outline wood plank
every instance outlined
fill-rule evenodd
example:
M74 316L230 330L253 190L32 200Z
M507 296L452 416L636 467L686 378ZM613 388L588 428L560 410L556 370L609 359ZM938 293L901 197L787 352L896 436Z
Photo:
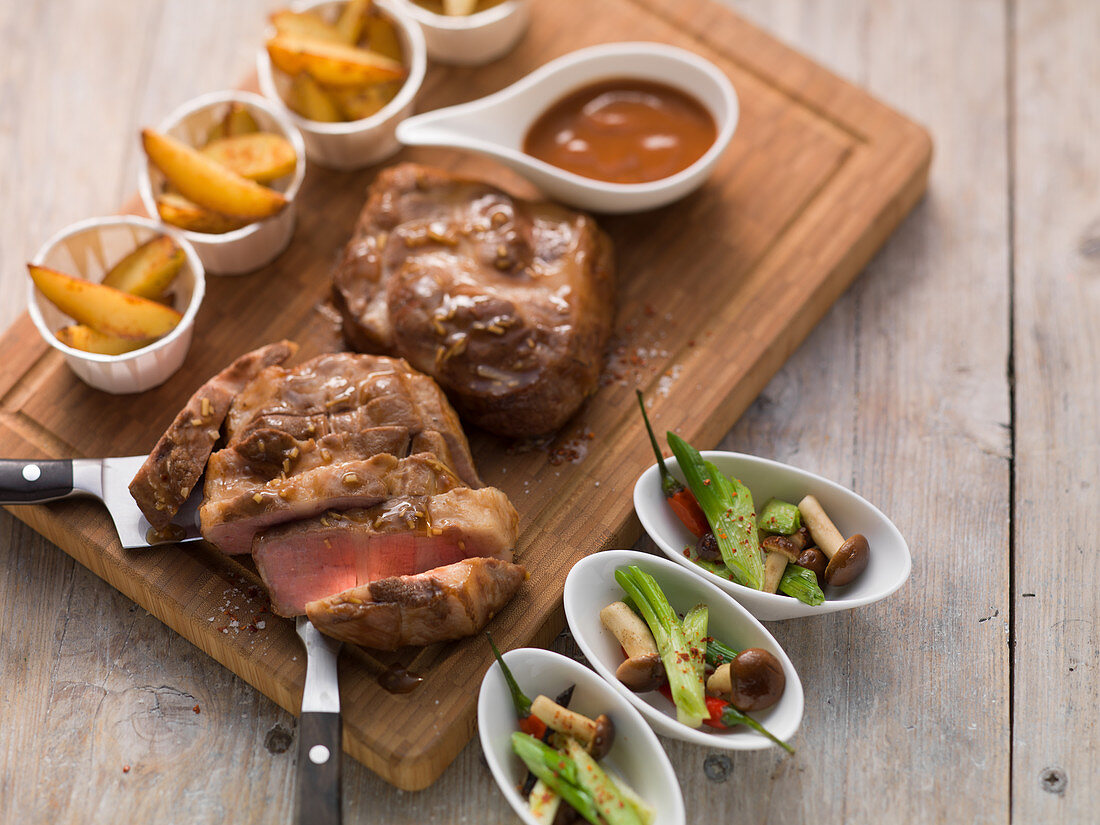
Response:
M784 460L849 485L893 516L914 551L914 569L908 585L885 602L852 613L769 625L797 665L808 697L797 757L787 761L773 753L722 755L675 744L669 748L689 802L689 821L834 822L1006 822L1009 810L1007 605L1008 461L1006 155L1005 64L981 45L1004 35L1004 13L992 4L804 2L740 2L736 6L807 54L824 55L841 74L859 80L929 126L940 148L932 168L929 195L722 441L725 447ZM976 571L972 560L980 554L991 561Z
M1100 10L1096 3L1018 2L1012 39L1015 47L1014 130L1014 302L1015 380L1014 613L1013 823L1095 821L1100 779L1096 766L1100 697L1096 655L1100 647L1100 590L1093 584L1100 575L1092 519L1100 486L1100 444L1097 437L1097 411L1100 407L1100 148L1096 137L1100 116L1100 57L1096 47Z

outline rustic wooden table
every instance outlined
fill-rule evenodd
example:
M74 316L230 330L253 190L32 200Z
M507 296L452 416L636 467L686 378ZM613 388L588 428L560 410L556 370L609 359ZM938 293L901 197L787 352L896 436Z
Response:
M927 197L721 444L790 462L852 486L893 516L914 551L913 575L904 590L868 609L770 626L800 670L808 701L795 759L771 751L729 756L665 741L685 791L689 821L862 822L1091 822L1100 796L1097 657L1100 649L1097 535L1089 510L1100 489L1100 99L1100 6L1090 0L928 0L733 0L734 8L928 126L938 147ZM6 513L0 517L0 822L289 822L293 808L294 719ZM0 329L25 309L25 261L48 234L73 220L111 212L135 187L139 153L135 132L190 96L220 88L248 72L271 0L139 2L56 1L0 5L4 52L0 60ZM514 822L473 742L431 789L413 795L395 790L353 762L345 765L345 810L348 822Z

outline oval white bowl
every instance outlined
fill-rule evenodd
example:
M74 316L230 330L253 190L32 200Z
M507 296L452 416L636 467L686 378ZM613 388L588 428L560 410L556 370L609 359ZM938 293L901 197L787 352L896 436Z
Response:
M291 82L288 76L274 68L266 49L261 47L257 54L257 75L262 94L302 132L308 159L327 168L344 171L359 169L384 160L402 148L395 135L396 125L412 113L415 99L426 75L427 57L424 35L419 26L397 5L396 0L374 0L373 5L392 21L401 40L408 71L406 81L393 99L377 112L369 117L347 122L322 122L305 118L290 109L283 96L289 88ZM291 7L295 12L315 11L332 23L346 2L329 0L312 0L304 3L294 3Z
M553 652L534 648L520 648L503 653L503 657L525 694L532 698L540 694L555 697L571 685L576 685L569 707L592 718L605 712L615 724L615 740L611 751L603 761L656 810L656 825L685 825L684 803L677 778L659 741L636 710L592 671L573 660ZM522 784L526 773L525 765L512 751L511 736L518 728L514 707L500 665L494 662L483 678L478 701L479 736L488 765L499 787L518 816L529 825L538 825L516 787Z
M440 15L409 0L400 0L402 9L419 24L424 34L428 56L433 60L445 64L471 66L483 65L503 56L512 50L526 30L529 22L529 0L508 0L483 11L461 16Z
M500 92L471 102L418 115L399 124L396 138L406 145L444 146L474 151L491 157L520 172L552 198L578 207L604 213L630 213L663 206L684 196L704 183L734 134L739 112L737 96L728 78L712 63L688 50L653 42L628 42L599 45L579 50L549 62ZM699 101L713 116L718 130L715 142L695 163L678 173L656 181L633 184L610 183L578 175L532 157L522 151L523 140L532 123L555 102L571 92L597 81L619 77L651 80L675 87Z
M296 219L296 198L306 172L305 144L298 130L286 117L260 96L248 92L224 91L201 95L175 109L157 126L157 130L193 146L201 145L209 131L224 114L228 103L239 103L248 109L263 131L281 135L292 144L297 157L294 172L268 184L287 198L288 204L276 215L229 232L216 234L188 231L161 222L186 238L195 248L208 272L219 275L236 275L251 272L269 263L285 250L292 238ZM160 221L155 199L164 187L165 177L147 158L142 165L139 177L139 190L145 209L153 219Z
M742 725L724 732L708 728L692 729L677 720L674 705L657 691L637 695L625 687L615 676L615 671L624 658L618 641L602 624L598 612L607 605L623 599L624 593L613 577L616 568L633 564L653 576L675 610L681 615L698 603L706 603L709 609L707 634L739 651L754 647L768 650L780 661L786 677L786 686L780 701L772 708L751 715L779 739L789 742L798 729L803 715L804 697L800 680L789 658L769 632L743 607L717 588L676 564L651 554L630 550L609 550L592 555L575 564L567 577L564 590L564 604L567 621L575 641L591 664L619 695L640 711L657 733L706 747L733 750L757 750L777 746L764 736Z
M183 364L191 343L195 319L205 294L205 275L201 259L182 233L137 216L114 216L85 220L66 227L47 240L34 256L32 263L98 283L112 266L140 245L160 235L170 236L184 252L185 262L172 286L174 308L183 314L181 320L173 330L146 347L118 356L84 352L65 345L55 335L57 329L74 322L43 296L28 277L28 310L32 321L46 342L64 355L67 364L80 379L94 388L113 394L141 393L166 381Z
M812 607L790 597L754 590L713 574L683 556L684 549L695 545L696 539L676 517L662 494L658 467L655 463L639 477L634 489L634 507L644 530L669 558L728 593L759 619L768 621L820 615L870 604L886 597L902 586L911 571L911 557L905 540L894 524L876 507L855 493L818 475L775 461L735 452L703 451L702 455L724 473L739 479L750 489L757 512L772 497L797 504L806 494L814 494L844 537L861 532L869 541L870 558L867 568L855 581L843 587L825 587L825 603ZM674 475L683 480L674 457L665 462Z

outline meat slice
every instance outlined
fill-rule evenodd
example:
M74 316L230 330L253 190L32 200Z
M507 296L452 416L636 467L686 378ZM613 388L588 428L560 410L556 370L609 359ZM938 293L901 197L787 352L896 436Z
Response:
M485 183L459 178L444 171L407 163L382 172L372 186L355 230L334 273L333 293L349 344L358 351L397 354L437 380L467 420L501 435L524 436L546 433L561 426L596 387L604 348L610 332L615 307L611 243L590 218L557 205L516 199Z
M461 488L430 497L402 496L372 507L325 513L318 518L295 521L263 531L255 538L253 553L259 573L270 591L274 612L291 617L305 612L305 603L381 579L416 574L470 557L484 557L511 561L517 534L518 515L504 494L495 488Z
M297 351L297 344L286 340L246 353L208 381L194 393L166 431L161 437L129 486L130 492L142 512L154 528L163 529L177 513L203 472L231 404L236 395L265 368L282 363Z
M204 502L199 510L202 535L226 554L245 554L252 549L253 537L260 531L277 524L311 518L327 511L369 507L401 496L429 496L463 486L460 480L431 453L416 454L400 459L383 452L368 458L322 463L299 472L267 478L254 472L254 467L236 451L227 449L212 457L208 468Z
M309 603L305 610L311 622L322 632L332 637L374 649L393 650L406 645L422 645L461 638L478 632L516 593L527 576L522 566L497 559L471 558L415 575L387 578Z

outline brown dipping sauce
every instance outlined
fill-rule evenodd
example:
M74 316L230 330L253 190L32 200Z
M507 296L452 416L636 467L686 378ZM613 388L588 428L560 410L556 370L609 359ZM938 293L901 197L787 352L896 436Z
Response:
M401 694L406 694L411 692L423 682L423 677L407 670L402 666L394 664L390 666L377 676L377 680L381 687L390 693Z
M526 134L523 147L527 154L570 172L590 178L621 184L640 183L663 179L685 169L701 157L715 143L717 129L713 116L700 102L677 89L657 82L627 78L619 78L597 82L573 92L556 102L537 119Z

